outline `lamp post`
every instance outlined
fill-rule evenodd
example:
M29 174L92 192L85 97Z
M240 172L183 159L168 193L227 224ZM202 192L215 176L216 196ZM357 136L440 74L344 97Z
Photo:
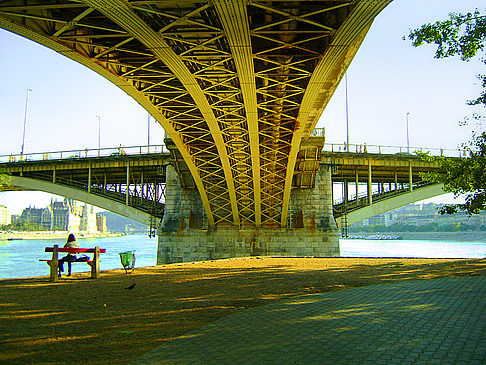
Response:
M150 113L148 113L148 122L147 127L148 125L147 130L148 134L147 135L147 153L150 153Z
M348 88L347 75L347 71L345 74L345 93L346 111L346 150L349 151L349 127L348 108Z
M101 118L100 116L96 116L98 119L98 157L100 156L100 152L101 144L100 145L101 137L101 124L100 120Z
M28 110L29 98L29 94L32 90L28 88L27 90L26 97L25 111L24 116L23 135L21 150L21 155L22 157L24 153L25 137L26 129Z
M406 115L406 121L407 137L407 153L409 153L409 147L410 149L409 140L409 114L411 113L407 112Z

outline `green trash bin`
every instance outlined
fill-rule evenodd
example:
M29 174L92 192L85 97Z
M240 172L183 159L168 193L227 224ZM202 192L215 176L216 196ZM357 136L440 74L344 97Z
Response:
M129 251L125 252L119 253L121 263L124 268L126 273L128 273L128 269L129 270L133 271L135 266L135 251Z

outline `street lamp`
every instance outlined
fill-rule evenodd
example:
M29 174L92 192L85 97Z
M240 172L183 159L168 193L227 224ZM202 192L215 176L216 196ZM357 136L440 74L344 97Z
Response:
M148 122L147 127L148 125L147 130L148 132L147 139L148 137L147 142L147 153L150 153L150 113L148 113Z
M345 92L346 112L346 149L349 153L349 127L348 108L348 88L347 75L347 71L345 74Z
M28 88L27 90L26 97L25 112L24 116L23 135L21 150L21 155L23 155L24 151L25 140L25 136L27 120L28 110L29 98L29 94L32 90Z
M406 120L407 136L407 153L409 153L409 114L411 113L407 112L406 115Z
M98 157L100 156L100 152L101 144L100 146L101 136L100 138L101 134L101 125L100 118L101 118L100 116L96 116L98 119Z

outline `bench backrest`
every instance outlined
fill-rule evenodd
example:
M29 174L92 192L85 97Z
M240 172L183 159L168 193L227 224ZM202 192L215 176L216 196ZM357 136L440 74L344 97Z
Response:
M63 252L75 254L78 253L94 253L96 249L92 248L70 248L60 247L59 249L58 247L58 252ZM52 247L46 247L44 252L53 252L54 248ZM106 253L106 249L101 249L100 247L99 252L102 253Z

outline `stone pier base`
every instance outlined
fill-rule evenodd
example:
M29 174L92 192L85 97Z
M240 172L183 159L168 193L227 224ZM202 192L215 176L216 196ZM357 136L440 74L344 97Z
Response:
M252 255L267 256L302 257L310 256L317 257L339 256L339 233L333 214L330 166L321 165L316 169L315 185L308 188L296 188L291 191L287 227L246 227L228 226L208 227L202 203L197 190L181 188L177 174L171 166L167 166L166 187L166 200L164 217L158 230L159 239L158 244L157 264L252 256Z
M157 264L240 257L255 256L305 257L307 256L320 257L339 256L339 230L325 232L313 231L306 229L291 230L280 229L241 230L229 227L205 231L194 229L187 229L181 234L176 233L160 235L158 249Z

